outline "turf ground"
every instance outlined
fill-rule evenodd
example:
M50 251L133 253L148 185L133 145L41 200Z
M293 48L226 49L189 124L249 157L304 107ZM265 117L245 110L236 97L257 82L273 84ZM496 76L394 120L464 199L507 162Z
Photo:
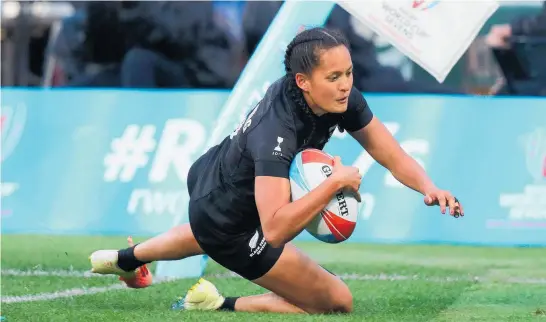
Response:
M354 295L354 311L351 315L323 316L256 314L217 312L190 312L172 311L169 306L193 284L195 280L180 280L158 284L143 290L132 290L122 287L115 278L90 276L84 272L89 270L88 255L94 250L104 248L119 248L124 246L125 237L78 237L3 235L2 240L1 279L2 315L9 321L219 321L277 321L281 318L290 321L546 321L546 253L544 249L437 246L367 245L351 244L330 245L315 243L297 244L327 268L345 278ZM259 294L263 289L237 277L230 277L222 267L212 262L206 272L207 278L216 285L225 296Z

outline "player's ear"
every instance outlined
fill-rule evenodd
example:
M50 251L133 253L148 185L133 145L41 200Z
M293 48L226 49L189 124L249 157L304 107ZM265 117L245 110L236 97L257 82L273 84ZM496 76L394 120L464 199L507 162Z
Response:
M309 80L308 76L302 73L297 73L295 76L296 83L299 88L306 92L308 92L310 88Z

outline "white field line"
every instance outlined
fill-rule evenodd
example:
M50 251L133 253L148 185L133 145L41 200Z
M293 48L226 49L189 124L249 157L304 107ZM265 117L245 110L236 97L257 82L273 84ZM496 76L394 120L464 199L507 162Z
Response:
M355 274L346 273L337 275L342 279L348 280L383 281L422 281L440 283L463 282L472 282L479 283L496 282L518 284L523 284L546 285L546 279L530 278L519 278L515 277L500 279L491 279L482 277L474 276L426 277L428 276L389 274ZM74 288L56 292L35 294L36 295L4 296L0 299L2 303L15 303L41 301L102 293L114 290L126 289L125 285L121 283L117 283L109 286L84 288ZM2 279L6 276L40 276L45 277L49 276L60 277L81 277L85 278L92 277L113 277L105 275L95 274L85 271L63 270L43 271L45 270L26 270L5 269L1 270ZM207 275L204 277L225 278L240 278L238 274L228 272L228 273ZM154 278L154 284L157 284L174 281L177 279L160 279Z
M420 281L441 283L460 282L491 283L495 282L509 284L523 284L546 285L546 278L527 278L519 277L497 278L492 278L476 276L450 276L438 277L414 275L384 274L369 274L347 273L338 273L337 276L344 280L354 280L377 281ZM212 274L204 277L227 278L240 278L240 276L232 272L226 272L228 273L216 274Z
M115 276L109 275L105 275L92 273L89 271L67 270L30 270L8 269L1 269L1 276L33 276L56 277L78 277L82 278L97 277L108 277L112 278Z
M73 297L77 296L95 294L107 292L113 290L118 290L126 287L121 284L115 284L108 286L102 287L80 288L69 289L61 291L48 293L43 293L32 295L10 296L2 296L1 301L3 303L15 303L30 302L52 300L62 298Z
M10 296L1 296L1 303L14 303L31 302L53 300L61 298L70 298L78 296L103 293L114 290L129 289L121 282L107 286L84 288L74 288L55 292L43 293L32 295ZM173 281L177 279L156 279L154 281L154 285ZM40 276L46 276L48 275L41 274ZM32 275L23 275L27 277ZM51 276L59 276L58 274Z

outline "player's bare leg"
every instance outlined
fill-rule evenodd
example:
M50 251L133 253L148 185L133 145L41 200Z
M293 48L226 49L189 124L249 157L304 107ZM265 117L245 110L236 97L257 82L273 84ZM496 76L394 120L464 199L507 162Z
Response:
M201 278L198 283L191 287L184 297L179 298L177 302L172 305L172 308L178 310L200 310L205 311L220 310L252 312L265 312L288 313L305 313L305 311L273 293L269 293L243 297L229 297L225 298L221 295L213 284L208 281Z
M304 310L290 303L283 298L279 296L274 293L267 293L263 294L238 298L235 302L234 309L235 311L246 312L265 312L288 313L305 313Z
M211 282L202 279L190 289L184 298L174 305L175 308L181 308L189 310L210 310L223 309L246 312L306 313L352 312L352 296L347 286L338 278L321 267L291 244L287 244L281 256L273 268L265 275L253 281L255 283L273 292L259 295L236 298L223 298Z
M134 249L134 256L139 260L143 262L163 261L168 260L177 260L196 255L203 254L203 251L195 239L195 238L189 224L183 224L172 228L166 232L145 241L137 245Z
M195 255L203 254L203 250L198 245L192 232L189 223L175 227L164 233L135 246L133 245L131 237L129 240L129 248L119 250L100 250L93 253L90 257L92 268L92 272L102 274L112 274L119 275L121 280L125 282L129 288L143 288L152 285L152 275L147 268L146 264L154 261L163 260L176 260L181 259Z
M278 296L282 298L308 313L332 313L334 312L345 313L351 312L353 307L353 300L351 292L347 286L343 281L320 266L290 243L288 243L278 261L268 273L253 282L273 292ZM282 312L283 305L272 309L277 309L276 312ZM244 310L252 310L252 307L240 307Z

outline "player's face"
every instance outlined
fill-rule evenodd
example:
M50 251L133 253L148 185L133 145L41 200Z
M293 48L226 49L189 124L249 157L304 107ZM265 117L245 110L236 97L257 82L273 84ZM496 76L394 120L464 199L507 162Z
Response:
M320 58L320 64L315 68L311 74L302 78L301 87L304 92L304 96L312 110L319 115L326 113L344 113L347 109L348 103L348 99L353 83L352 62L349 50L345 46L341 45L327 50L322 51Z

